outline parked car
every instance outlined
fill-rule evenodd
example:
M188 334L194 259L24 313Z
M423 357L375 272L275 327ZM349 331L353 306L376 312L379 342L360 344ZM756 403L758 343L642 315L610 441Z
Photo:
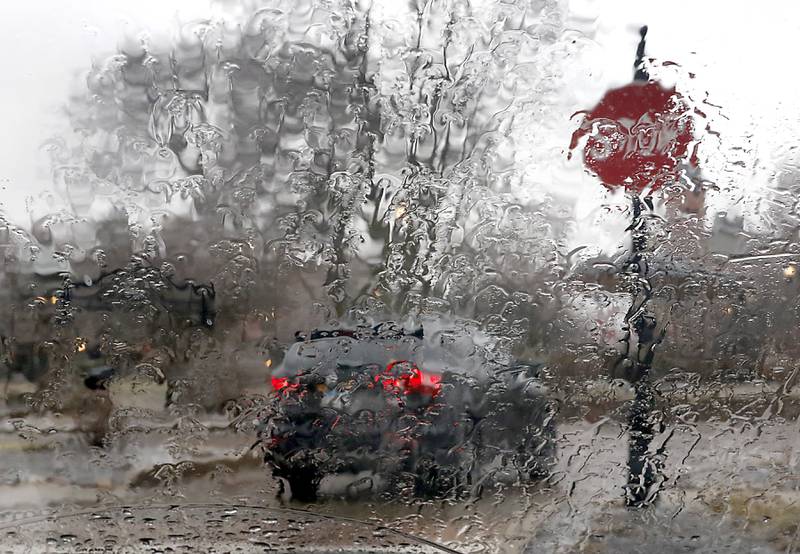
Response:
M177 282L147 263L133 261L126 266L104 273L94 280L65 280L63 274L33 275L23 280L27 285L4 291L11 307L0 322L0 370L5 377L5 395L13 378L21 374L26 381L36 386L50 371L48 353L54 346L71 351L73 365L80 371L85 387L95 391L105 391L109 383L122 383L140 378L149 382L137 367L157 345L153 337L172 336L155 332L160 328L178 332L199 327L210 328L215 324L215 290L213 284L204 284L191 281ZM163 407L167 401L165 380L162 374L153 378L158 386L153 389L148 405ZM54 337L54 328L69 313L70 329L76 336ZM101 347L102 339L113 325L115 340Z
M530 481L547 475L555 452L554 413L536 364L498 365L486 356L491 339L463 321L449 326L433 319L412 330L389 321L372 327L361 326L300 333L270 377L273 391L270 414L261 424L261 436L268 462L275 476L290 487L292 497L301 501L314 501L324 491L348 495L389 491L428 497L479 494L486 485ZM343 489L331 491L329 484L347 475L350 480Z

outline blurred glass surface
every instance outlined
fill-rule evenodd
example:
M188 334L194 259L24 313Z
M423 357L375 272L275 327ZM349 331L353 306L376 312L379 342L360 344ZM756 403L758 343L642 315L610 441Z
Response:
M800 239L797 76L788 59L800 22L798 9L778 2L707 4L538 0L261 0L82 2L72 6L51 0L0 6L2 46L0 220L0 552L308 551L317 552L794 552L800 545L798 491L798 349Z

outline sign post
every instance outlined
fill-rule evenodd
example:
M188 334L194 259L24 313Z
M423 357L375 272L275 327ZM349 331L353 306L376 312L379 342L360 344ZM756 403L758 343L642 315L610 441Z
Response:
M592 110L585 113L584 121L572 137L569 155L583 137L587 137L583 152L583 161L587 170L598 177L608 189L623 188L630 202L631 223L628 229L632 236L631 250L624 271L633 300L625 318L625 348L619 362L635 390L635 398L628 417L629 432L628 481L625 488L627 505L633 507L645 506L655 501L660 485L660 454L649 451L655 433L654 426L655 394L650 375L656 347L664 337L666 326L659 327L656 317L648 305L652 292L648 269L651 248L648 242L648 215L653 209L653 195L660 190L677 182L680 171L687 163L696 166L696 152L689 153L693 139L693 124L687 103L674 88L667 88L651 79L643 63L647 27L641 27L633 82L620 88L609 90Z

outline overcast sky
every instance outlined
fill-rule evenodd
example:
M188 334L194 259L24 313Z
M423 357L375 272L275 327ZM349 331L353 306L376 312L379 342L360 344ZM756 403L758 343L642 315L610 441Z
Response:
M579 62L592 70L597 83L586 95L598 98L604 88L629 82L638 25L649 24L648 55L676 62L696 74L692 87L709 93L709 98L722 107L722 143L733 145L745 139L760 164L751 177L756 187L763 186L776 164L793 162L800 123L800 103L796 98L800 83L792 55L800 26L800 9L788 2L670 1L617 0L613 2L574 0L568 6L574 15L569 23L594 34L594 45ZM24 198L47 189L49 176L38 147L64 122L58 112L76 75L87 68L93 59L113 49L122 35L146 28L155 32L172 27L179 12L182 20L211 15L212 7L206 0L84 0L68 3L61 0L38 0L25 2L8 1L0 3L0 47L4 53L0 75L0 117L5 131L0 137L3 159L0 180L3 191L0 208L15 220L25 222ZM380 0L387 11L406 3L393 0ZM712 171L725 172L725 167L710 167Z

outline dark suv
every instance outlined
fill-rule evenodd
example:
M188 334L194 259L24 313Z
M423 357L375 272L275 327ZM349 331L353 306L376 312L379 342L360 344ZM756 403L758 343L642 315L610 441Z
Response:
M267 460L275 476L290 487L293 499L312 502L324 490L348 496L385 491L427 497L479 494L487 484L524 482L547 475L554 453L553 405L547 399L537 365L490 363L491 339L464 322L447 325L433 319L412 330L393 323L300 333L271 377L273 393L269 415L260 425ZM346 483L343 490L335 490L335 482Z

